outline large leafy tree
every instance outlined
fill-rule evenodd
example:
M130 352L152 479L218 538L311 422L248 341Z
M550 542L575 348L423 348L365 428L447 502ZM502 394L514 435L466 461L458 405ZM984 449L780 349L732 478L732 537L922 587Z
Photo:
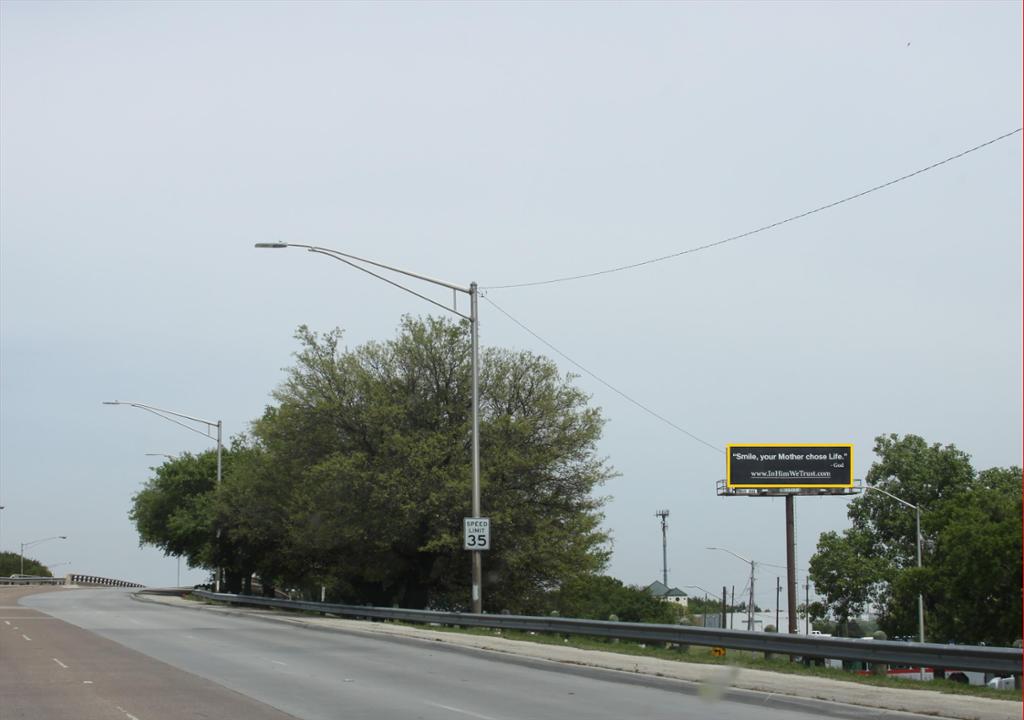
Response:
M851 502L848 511L852 526L841 534L823 532L810 565L811 579L826 598L826 608L841 626L871 605L878 611L880 626L891 636L917 637L917 596L924 595L929 640L968 642L984 641L1007 643L1018 637L1021 600L1020 546L1021 469L993 469L976 474L967 455L952 445L929 444L916 435L876 437L875 452L878 458L865 477L866 484L921 508L923 569L917 569L916 512L882 492L868 492ZM982 598L987 600L984 609L975 606Z
M254 572L267 588L277 585L313 590L325 585L333 599L421 607L463 607L469 598L470 555L462 549L462 518L471 514L471 384L469 326L433 319L404 318L396 339L345 349L340 329L322 334L300 327L295 362L249 435L235 440L220 488L213 487L209 454L179 458L163 465L135 499L132 515L143 541L187 557L193 566L228 566L242 582ZM548 360L529 353L486 347L480 371L482 511L492 522L492 549L485 554L485 606L491 610L542 611L553 607L553 590L603 569L608 557L607 536L600 528L602 499L593 491L613 473L595 449L604 423L598 409Z

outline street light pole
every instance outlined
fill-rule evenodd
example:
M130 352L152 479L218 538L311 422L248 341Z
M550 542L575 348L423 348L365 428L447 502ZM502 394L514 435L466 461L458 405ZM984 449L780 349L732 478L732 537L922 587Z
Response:
M922 538L920 524L921 515L920 506L908 502L880 488L872 486L865 485L863 489L879 492L914 510L916 514L917 554L917 567L922 569ZM919 592L918 599L919 638L921 643L925 643L925 634L923 604L923 594Z
M479 376L478 288L476 282L470 282L470 315L472 350L471 370L472 376L472 511L474 519L481 517L480 496L479 420L479 396L478 392ZM482 557L479 550L473 550L472 555L472 611L478 614L482 612Z
M479 425L479 336L478 287L476 282L471 282L468 288L343 252L317 246L293 243L256 243L255 247L260 249L303 248L310 252L328 256L431 303L470 322L472 352L471 356L472 434L472 518L479 518L481 513L480 490ZM468 316L404 286L367 268L363 264L389 271L446 288L469 296L470 302L470 312ZM479 550L472 550L472 613L482 613L482 557Z
M141 409L203 436L216 441L217 452L216 485L220 486L222 478L222 421L207 420L141 403L115 400L116 401L103 401L103 405L125 405ZM206 432L199 430L174 418L179 418L207 426ZM215 579L215 591L220 592L222 568L217 568ZM221 529L217 528L217 538L219 539ZM216 435L211 434L212 428L216 428Z
M20 544L20 574L24 575L24 555L25 549L51 540L60 539L62 540L67 539L67 536L51 536L48 537Z
M717 550L726 552L746 563L750 564L750 570L748 610L748 631L754 631L754 599L755 577L755 561L745 558L730 550L719 547L707 547L708 550Z

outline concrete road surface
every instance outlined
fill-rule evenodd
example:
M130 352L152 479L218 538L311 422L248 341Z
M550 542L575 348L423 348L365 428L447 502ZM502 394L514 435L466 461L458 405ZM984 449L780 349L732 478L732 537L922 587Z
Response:
M743 691L717 691L691 683L560 664L407 639L327 631L262 621L256 618L210 613L134 601L125 590L58 590L22 598L21 605L31 610L3 611L16 616L17 629L0 625L3 703L14 693L14 705L22 714L44 695L50 677L87 663L91 651L115 664L106 682L119 682L126 692L137 684L150 706L117 704L106 715L8 715L0 704L0 717L94 717L151 719L156 717L281 718L272 708L305 720L393 719L562 720L679 719L684 718L781 720L801 717L904 718L921 716ZM196 695L213 701L218 685L251 706L229 711L194 707ZM21 634L29 630L46 641L46 652L30 654ZM192 678L197 690L179 692L171 681L184 675ZM21 613L38 611L58 620L22 619ZM76 703L76 695L68 688L60 697L61 705ZM19 682L8 681L9 668L17 668ZM168 707L175 715L157 715Z

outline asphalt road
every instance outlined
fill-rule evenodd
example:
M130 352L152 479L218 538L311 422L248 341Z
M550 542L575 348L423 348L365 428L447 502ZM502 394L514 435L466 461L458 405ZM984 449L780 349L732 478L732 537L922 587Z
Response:
M791 700L753 692L708 693L691 683L568 666L410 640L302 628L255 619L137 602L122 590L61 590L21 598L20 605L61 620L15 619L19 630L0 624L0 669L5 677L13 666L20 674L13 684L16 697L23 681L30 694L50 677L71 670L79 660L63 649L81 644L84 653L89 636L105 654L120 646L131 655L116 660L123 685L131 685L139 673L156 710L181 704L174 718L282 718L282 712L306 720L394 719L565 720L672 719L690 718L779 720L803 717L914 717L809 700ZM192 708L192 695L161 694L156 680L173 675L192 679L209 695L219 688L238 703L247 702L253 707L229 709ZM159 716L117 702L121 714L67 716L153 720ZM29 656L26 649L43 635L48 639L45 652ZM8 715L4 705L0 705L0 717L57 718L65 715L36 714ZM6 702L12 684L7 676L0 683L0 702ZM71 691L61 696L61 704L77 702ZM28 642L19 637L26 629L37 634ZM142 672L144 664L152 662L151 675Z
M36 610L16 604L19 596L39 592L40 588L2 587L0 591L0 719L7 720L177 720L185 718L245 718L249 720L293 720L287 714L197 676L177 669ZM59 590L52 592L54 599L67 602Z

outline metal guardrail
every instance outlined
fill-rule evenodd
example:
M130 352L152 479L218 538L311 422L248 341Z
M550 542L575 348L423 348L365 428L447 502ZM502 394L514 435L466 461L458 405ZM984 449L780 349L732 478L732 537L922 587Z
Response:
M193 594L200 598L232 604L315 612L349 617L394 620L417 623L479 627L636 640L654 643L675 643L838 660L893 664L1020 675L1024 658L1022 649L867 640L757 632L677 625L630 623L550 617L478 614L321 603L236 595L196 590Z
M64 585L66 580L62 577L58 578L46 577L20 578L6 577L0 577L0 585Z

